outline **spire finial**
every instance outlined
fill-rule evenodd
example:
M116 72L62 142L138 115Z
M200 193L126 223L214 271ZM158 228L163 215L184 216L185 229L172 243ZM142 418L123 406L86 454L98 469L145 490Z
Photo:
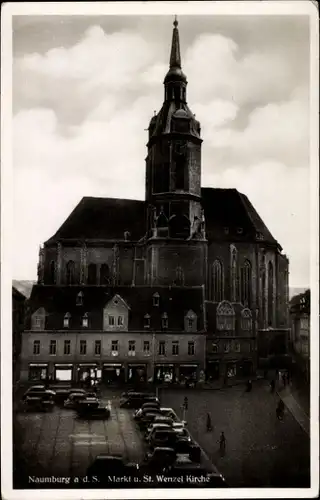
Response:
M177 16L175 16L175 19L173 23L174 27L173 31L172 42L170 60L170 68L181 68L180 44L179 41L179 32L177 27L178 25Z

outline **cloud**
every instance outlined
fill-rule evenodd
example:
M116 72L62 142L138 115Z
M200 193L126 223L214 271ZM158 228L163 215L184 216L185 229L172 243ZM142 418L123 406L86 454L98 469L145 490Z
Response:
M16 237L15 278L32 279L36 270L38 245L53 234L83 196L143 198L147 133L148 124L154 110L159 111L163 101L163 79L168 67L168 61L160 57L156 43L133 31L104 32L100 26L93 26L84 32L80 40L67 48L59 45L58 39L45 54L34 53L16 58L14 62L14 121L15 233ZM246 52L230 37L208 33L196 37L186 50L183 60L183 68L188 78L188 103L201 123L203 140L202 184L217 187L235 187L246 193L264 220L291 258L292 283L296 285L308 284L308 190L308 122L309 116L307 75L304 83L296 78L297 69L290 58L284 58L282 50L259 50L252 44L253 50ZM18 250L20 237L29 242L23 261ZM295 237L299 231L299 244Z

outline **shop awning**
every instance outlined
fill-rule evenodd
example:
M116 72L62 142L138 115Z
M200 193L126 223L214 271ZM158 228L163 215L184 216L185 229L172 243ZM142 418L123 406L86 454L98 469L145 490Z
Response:
M92 367L90 366L96 367L97 365L97 363L81 363L77 366L83 367L87 367L85 366Z
M199 365L191 364L181 364L178 366L182 367L191 368L197 368L198 366Z
M29 363L29 366L32 367L46 367L49 365L46 363Z
M175 365L171 364L157 364L154 366L159 367L172 367Z
M145 368L146 366L146 364L136 363L138 364L128 364L129 367L134 367L136 368L141 367Z
M73 366L73 364L55 364L54 366L57 368L72 368Z
M112 363L114 364L110 363L104 363L103 366L106 367L122 367L122 364L118 364Z

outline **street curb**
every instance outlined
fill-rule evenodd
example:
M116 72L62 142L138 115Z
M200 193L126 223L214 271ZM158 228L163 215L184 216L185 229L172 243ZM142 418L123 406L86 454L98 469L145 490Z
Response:
M299 404L300 403L296 402L299 406L303 412L306 416L308 420L309 424L309 430L306 430L296 417L293 411L287 404L283 399L284 394L282 395L281 396L281 391L276 391L277 396L282 400L286 408L293 417L294 419L304 432L310 437L310 417L305 413L303 409ZM295 399L293 395L293 399ZM292 395L291 393L288 394Z

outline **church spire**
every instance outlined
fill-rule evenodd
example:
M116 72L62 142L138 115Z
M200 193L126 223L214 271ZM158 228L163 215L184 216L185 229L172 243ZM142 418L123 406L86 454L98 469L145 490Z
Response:
M173 23L174 26L172 38L171 52L170 59L170 69L175 68L180 68L181 70L181 64L180 45L179 36L178 25L177 16L175 16L175 19Z

